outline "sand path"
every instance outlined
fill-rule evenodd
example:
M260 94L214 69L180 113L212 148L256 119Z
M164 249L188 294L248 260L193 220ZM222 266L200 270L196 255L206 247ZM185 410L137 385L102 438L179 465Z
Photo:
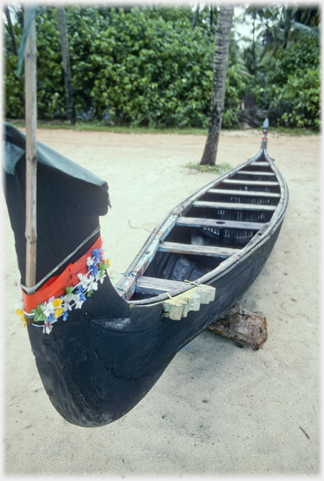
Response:
M263 348L256 352L248 348L240 349L230 341L208 332L203 333L178 353L161 378L144 399L125 417L103 428L85 429L68 424L53 408L43 388L34 361L26 331L14 314L14 306L20 297L19 279L13 239L6 211L3 207L4 289L4 420L4 469L9 475L80 475L123 476L148 475L214 475L265 474L310 475L319 473L320 314L319 309L320 248L320 136L274 135L270 134L268 150L286 179L290 192L290 204L278 241L262 273L242 299L243 306L266 314L269 337ZM140 249L150 232L174 206L213 178L212 174L191 173L183 164L200 160L205 141L204 136L167 134L122 134L57 130L38 130L38 139L107 180L109 185L112 209L101 221L105 249L113 270L124 271ZM260 131L222 132L217 163L228 162L233 168L258 152L260 145Z

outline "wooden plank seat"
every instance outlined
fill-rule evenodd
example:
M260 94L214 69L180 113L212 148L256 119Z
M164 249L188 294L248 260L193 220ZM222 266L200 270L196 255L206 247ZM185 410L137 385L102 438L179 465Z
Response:
M264 211L274 211L276 208L276 206L270 205L248 204L240 203L233 202L233 203L218 202L202 201L197 201L193 203L193 207L204 208L228 209L237 210L241 210Z
M202 304L208 304L214 300L216 289L211 286L202 284L198 285L194 283L174 281L172 280L141 276L136 281L136 285L135 292L145 294L152 296L158 295L165 292L169 294L170 298L162 302L162 317L178 321L187 316L190 311L199 311ZM110 270L109 275L112 284L115 286L123 275ZM186 291L173 297L172 293L180 289L187 289Z
M236 175L251 175L256 176L254 175L267 176L273 176L277 175L273 172L271 174L270 172L256 171L252 171L243 170L236 172L235 176Z
M262 161L255 161L253 162L246 167L250 167L259 166L262 167L271 167L270 164L270 163Z
M184 288L188 288L188 283L165 279L156 278L152 277L142 276L137 280L136 287L136 292L141 292L139 293L154 295L158 295L164 292L167 292L171 294L175 291Z
M252 197L273 198L279 198L281 197L279 193L269 193L265 192L249 191L242 191L226 189L211 189L206 192L213 194L230 195Z
M242 180L228 179L224 179L222 182L222 183L227 184L239 185L262 186L277 186L279 185L278 182L272 181L254 181Z
M250 230L254 230L258 231L259 229L263 227L264 223L250 222L237 221L214 219L210 219L191 217L179 217L176 222L176 224L181 226L198 227L216 227L222 229L229 229Z
M202 255L216 257L227 258L241 251L239 249L226 248L214 246L205 246L194 244L189 244L169 242L162 242L159 246L158 250L162 252L168 252L184 254L193 255Z

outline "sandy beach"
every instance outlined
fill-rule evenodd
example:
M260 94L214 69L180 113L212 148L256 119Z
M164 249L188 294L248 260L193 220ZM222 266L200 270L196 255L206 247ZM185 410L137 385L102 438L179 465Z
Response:
M262 273L240 301L245 308L265 313L268 327L268 340L258 352L248 347L240 348L231 341L206 330L177 354L158 382L137 406L124 417L106 427L87 429L68 424L53 408L43 387L36 367L27 334L14 310L21 297L13 234L3 201L3 301L4 306L3 353L4 378L3 429L4 473L9 476L62 476L83 475L103 477L163 476L167 477L265 475L318 476L320 472L320 219L320 159L321 137L270 134L267 150L287 181L290 197L288 211L276 245ZM125 271L153 229L173 207L216 176L212 174L193 172L184 167L186 163L200 161L206 138L198 135L158 134L123 134L39 129L37 139L108 181L112 208L100 221L105 252L111 263L110 269L121 272ZM258 152L261 141L261 129L221 133L217 163L227 162L234 168Z

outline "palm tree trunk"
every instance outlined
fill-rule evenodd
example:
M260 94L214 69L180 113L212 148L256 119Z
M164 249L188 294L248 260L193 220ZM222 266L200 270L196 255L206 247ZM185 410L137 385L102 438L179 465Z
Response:
M253 67L254 83L254 87L256 87L256 64L255 45L255 27L256 15L256 11L257 10L253 9L253 32L252 47L252 51Z
M7 5L5 7L5 14L7 19L10 35L12 39L14 51L14 53L18 58L18 50L15 33L13 27L12 23L9 9Z
M192 30L194 30L195 26L196 28L196 25L198 18L200 7L199 3L198 3L196 8L192 24Z
M212 90L211 111L209 126L208 135L203 155L201 160L200 165L214 165L216 161L218 143L222 120L222 113L224 105L226 84L226 76L227 70L231 28L234 10L234 6L230 4L226 5L220 5L216 32L216 36L214 54L214 70Z
M73 100L73 93L71 75L70 60L68 42L67 31L65 19L65 12L63 7L57 7L57 13L59 32L60 30L61 48L64 69L65 89L66 93L67 113L67 117L69 121L73 124L75 123L74 111Z
M282 49L285 49L287 45L288 41L290 28L291 18L292 11L290 7L287 7L286 10L286 17L285 22L284 35L283 40Z
M214 9L213 11L214 7L212 3L210 5L210 30L212 30L213 26L213 17Z

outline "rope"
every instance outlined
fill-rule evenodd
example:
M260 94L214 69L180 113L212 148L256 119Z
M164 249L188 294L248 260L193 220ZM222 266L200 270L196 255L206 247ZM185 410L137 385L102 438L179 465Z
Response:
M183 281L186 282L190 284L192 284L198 287L200 286L200 285L193 281L185 280Z
M129 272L124 272L126 273L122 273L122 275L130 275L135 277L137 282L138 278L136 274Z

